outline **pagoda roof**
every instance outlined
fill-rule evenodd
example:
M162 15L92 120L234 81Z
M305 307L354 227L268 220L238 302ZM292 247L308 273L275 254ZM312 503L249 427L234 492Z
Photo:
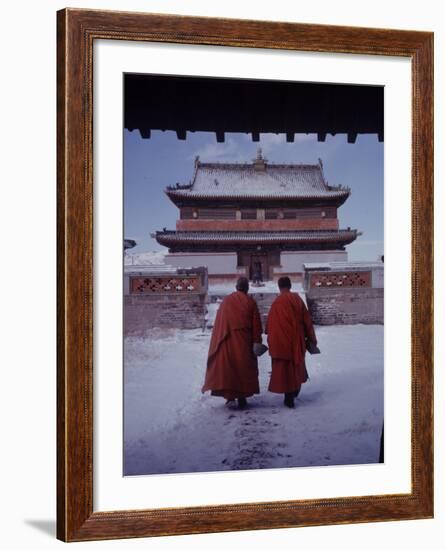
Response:
M345 230L279 231L178 231L168 230L156 232L155 237L158 242L166 247L175 244L191 244L195 243L216 244L220 243L229 244L256 243L260 244L301 243L326 243L333 242L345 244L349 244L355 240L360 233L355 230Z
M263 159L260 150L257 157L252 163L201 163L198 158L195 162L195 171L193 179L189 185L176 184L167 188L166 192L173 202L178 202L189 199L254 199L258 200L289 199L308 200L306 199L328 200L332 199L342 204L350 194L350 189L340 186L329 186L325 180L321 161L317 164L272 164Z

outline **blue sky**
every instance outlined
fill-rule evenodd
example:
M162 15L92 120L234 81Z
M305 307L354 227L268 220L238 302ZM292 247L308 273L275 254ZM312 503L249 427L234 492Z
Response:
M129 132L124 130L124 238L135 239L138 244L132 251L139 252L163 249L155 240L150 237L150 233L163 228L174 229L178 210L163 192L167 185L188 182L192 177L195 157L199 154L201 161L248 162L255 158L258 145L262 147L264 157L271 162L316 164L319 158L323 160L324 174L330 185L350 186L352 194L338 212L341 228L351 227L364 233L356 242L348 246L349 259L353 261L374 260L383 253L384 183L383 156L384 144L378 142L376 135L359 135L355 144L347 144L346 135L327 136L325 142L318 142L315 134L296 134L294 143L286 143L284 134L261 134L259 142L253 142L250 135L240 134L226 134L224 143L217 143L215 134L203 132L188 133L185 141L178 140L174 132L153 131L151 139L142 139L138 131Z

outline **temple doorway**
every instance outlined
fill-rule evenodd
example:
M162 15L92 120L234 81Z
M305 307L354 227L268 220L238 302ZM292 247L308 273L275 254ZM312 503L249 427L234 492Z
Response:
M269 280L269 263L267 254L251 254L250 258L249 267L249 280L256 282L261 282Z
M274 265L279 265L279 253L271 252L238 252L238 265L241 266L246 267L246 276L253 282L259 282L271 280L273 275L272 271Z

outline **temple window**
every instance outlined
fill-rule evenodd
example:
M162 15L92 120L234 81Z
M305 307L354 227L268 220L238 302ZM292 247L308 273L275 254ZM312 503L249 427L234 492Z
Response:
M277 219L278 217L278 210L266 209L265 214L265 219L268 220Z
M291 209L287 209L283 211L283 215L284 219L295 219L297 216L297 210Z
M227 219L236 219L236 210L232 209L224 208L212 208L206 209L202 208L204 209L199 209L199 218L202 219L214 220Z
M194 212L192 208L186 207L184 207L180 209L180 219L191 219L196 216L194 216Z
M242 211L241 209L241 219L244 220L252 220L257 219L257 211L252 209L252 210L243 209Z

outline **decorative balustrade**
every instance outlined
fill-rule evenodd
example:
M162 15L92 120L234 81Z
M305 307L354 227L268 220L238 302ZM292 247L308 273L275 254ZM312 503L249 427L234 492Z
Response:
M173 276L169 275L163 276L157 275L159 276L134 276L130 277L130 293L133 294L166 294L164 293L175 294L200 293L202 288L201 276Z
M318 272L310 274L310 281L309 288L335 288L364 287L372 287L372 271L356 271L334 272L330 271L328 272Z

